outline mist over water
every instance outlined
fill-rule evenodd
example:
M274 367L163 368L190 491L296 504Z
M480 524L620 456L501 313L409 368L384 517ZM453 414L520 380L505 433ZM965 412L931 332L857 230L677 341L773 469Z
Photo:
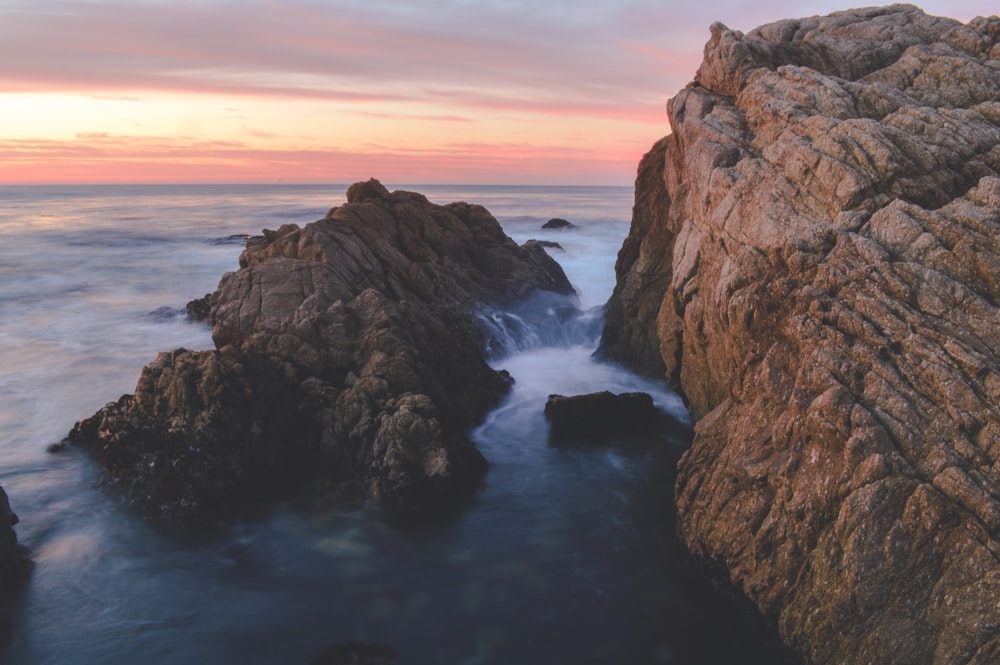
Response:
M370 505L333 498L277 507L265 520L237 525L216 541L198 544L178 543L151 529L96 486L99 471L79 450L57 455L45 453L79 419L134 388L140 369L163 350L212 348L208 326L185 321L184 303L214 289L224 271L236 269L241 244L232 238L289 223L308 224L343 200L343 186L0 187L0 478L20 519L18 538L31 549L37 566L17 608L15 636L0 660L11 663L305 663L327 644L354 639L388 642L401 652L403 663L516 663L711 662L731 633L681 591L669 563L669 484L658 477L680 451L676 446L636 452L607 449L567 450L550 446L542 409L547 394L645 390L664 409L686 418L681 402L666 386L590 360L597 333L578 334L553 347L549 338L492 361L516 378L513 390L471 435L492 465L479 494L459 516L446 524L410 529L386 524ZM464 200L485 205L518 243L533 237L561 243L552 251L578 290L578 304L583 311L602 305L611 293L615 255L628 230L632 191L626 188L403 187L422 192L436 203ZM551 232L539 229L551 216L569 219L578 228ZM733 643L745 662L756 662L743 645Z

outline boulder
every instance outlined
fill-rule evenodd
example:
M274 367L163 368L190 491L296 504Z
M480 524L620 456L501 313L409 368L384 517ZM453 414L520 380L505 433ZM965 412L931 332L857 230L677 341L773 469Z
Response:
M647 393L636 392L616 394L608 391L572 396L549 395L544 409L544 413L552 428L553 437L572 435L576 434L625 430L647 424L653 420L657 412L651 396Z
M690 439L690 428L672 416L658 409L649 393L633 392L616 394L609 391L602 391L593 393L570 396L554 394L548 396L543 413L550 425L550 441L558 445L617 444L629 446L644 445L672 438L686 444Z
M978 18L966 24L927 15L907 4L771 23L744 34L715 23L695 80L668 103L671 134L655 146L640 165L632 230L618 257L618 278L601 349L605 356L667 375L684 395L697 421L694 443L679 463L676 494L679 535L706 568L747 597L809 663L996 663L1000 657L1000 280L1000 18Z
M550 230L557 229L570 229L575 228L575 225L563 218L553 218L543 224L541 228Z
M421 515L455 503L475 489L487 464L465 434L509 388L510 377L487 366L485 336L476 314L512 306L543 289L569 297L574 291L560 268L539 246L517 246L485 208L461 202L439 207L415 192L389 192L376 180L350 186L346 204L333 208L325 218L301 228L290 224L248 239L237 271L224 275L209 300L215 350L162 352L141 374L135 390L74 426L69 438L93 451L102 464L106 481L120 488L127 501L154 522L181 530L208 528L256 510L293 486L338 484L357 487L377 498L391 515Z

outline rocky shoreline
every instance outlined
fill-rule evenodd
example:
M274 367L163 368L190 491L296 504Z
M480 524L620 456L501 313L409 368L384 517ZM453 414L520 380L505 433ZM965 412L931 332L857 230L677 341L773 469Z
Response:
M980 18L965 24L895 5L773 23L744 34L715 23L697 77L668 104L672 134L657 142L639 165L632 229L620 252L599 355L648 375L666 376L684 397L697 421L693 444L676 465L677 531L699 567L747 603L803 661L823 665L890 662L990 664L1000 659L1000 89L1000 17ZM78 423L67 438L99 459L105 482L151 522L178 533L201 533L254 513L295 489L346 487L376 498L390 516L419 517L460 505L476 488L488 465L465 434L509 390L511 378L486 364L489 352L503 352L481 316L531 301L540 292L569 304L573 288L540 243L514 244L485 208L465 203L436 206L417 193L389 191L373 180L351 186L345 203L305 228L290 224L248 239L237 271L224 275L217 290L188 309L211 323L215 350L164 352L143 370L135 390ZM0 594L10 599L32 568L12 529L17 519L0 489ZM326 659L354 657L355 643L343 653L332 647Z
M349 187L346 204L332 209L325 218L301 228L290 224L248 240L237 271L223 276L217 291L208 298L215 351L178 350L161 354L143 370L134 394L125 396L74 426L68 440L93 452L102 465L104 481L120 490L126 501L152 522L179 532L207 530L264 507L291 488L305 485L354 487L376 498L391 516L418 516L458 504L476 488L487 464L465 434L508 390L511 378L488 367L486 332L476 315L483 310L512 307L542 289L570 301L574 291L557 263L538 244L515 245L485 208L461 202L439 207L415 192L390 192L373 180Z
M1000 657L1000 332L1000 18L978 18L967 24L930 16L907 4L771 23L744 35L715 23L695 80L669 102L671 134L655 145L640 165L632 230L618 257L617 287L609 308L602 354L648 373L666 375L683 394L697 420L695 441L679 463L676 491L679 533L702 566L750 601L808 663L995 663Z

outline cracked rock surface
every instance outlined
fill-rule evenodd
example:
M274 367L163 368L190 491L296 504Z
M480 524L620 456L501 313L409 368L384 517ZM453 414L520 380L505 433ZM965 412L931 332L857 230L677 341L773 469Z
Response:
M665 373L683 393L698 421L694 443L680 462L676 494L680 535L693 554L747 597L777 627L783 640L811 663L1000 663L1000 18L977 18L967 24L928 15L906 4L772 23L744 35L715 23L697 77L668 104L672 133L653 148L640 166L632 231L618 257L618 286L610 304L601 353L652 373Z

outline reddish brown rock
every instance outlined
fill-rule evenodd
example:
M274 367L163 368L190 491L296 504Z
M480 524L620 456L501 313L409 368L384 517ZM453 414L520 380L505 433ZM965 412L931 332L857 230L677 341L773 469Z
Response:
M350 187L346 203L303 229L291 224L248 240L237 271L226 275L209 299L215 350L165 352L143 370L135 391L76 425L70 438L92 449L103 464L106 480L121 488L127 500L153 521L178 529L201 528L229 520L263 505L288 488L306 482L359 484L394 515L425 513L458 502L475 488L487 464L464 434L509 388L510 378L486 365L486 340L475 315L480 309L510 307L541 289L569 295L573 291L561 269L540 246L517 247L485 208L460 202L439 207L415 192L393 192L373 180Z
M690 550L755 604L809 663L1000 663L1000 246L1000 18L976 19L967 24L928 16L912 6L896 5L765 25L745 35L714 24L697 78L668 104L672 134L654 148L640 167L633 230L618 258L619 283L610 305L603 353L641 367L664 367L698 418L694 443L680 462L676 493L680 534ZM655 338L659 358L648 357Z

